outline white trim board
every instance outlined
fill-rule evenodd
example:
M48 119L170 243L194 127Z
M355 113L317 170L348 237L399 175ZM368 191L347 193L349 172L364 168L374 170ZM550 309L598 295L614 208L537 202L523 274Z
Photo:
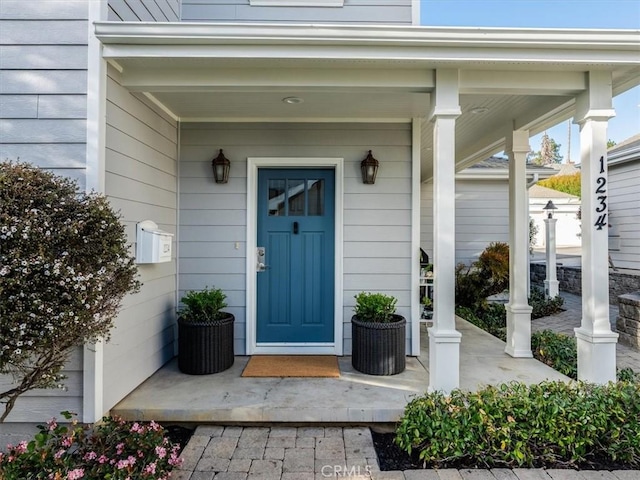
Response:
M247 162L247 201L246 276L246 354L326 354L343 355L343 226L344 158L306 157L287 158L283 157L248 157ZM257 181L259 168L275 168L333 168L335 172L335 233L334 280L334 343L306 345L302 344L269 344L257 345L256 336L257 286L255 253L257 245Z

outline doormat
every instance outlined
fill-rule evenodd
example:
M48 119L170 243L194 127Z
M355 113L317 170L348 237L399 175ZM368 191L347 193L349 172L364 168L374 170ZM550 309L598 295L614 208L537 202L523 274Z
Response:
M241 377L331 377L335 378L340 376L337 356L313 355L254 355L250 359L243 372Z

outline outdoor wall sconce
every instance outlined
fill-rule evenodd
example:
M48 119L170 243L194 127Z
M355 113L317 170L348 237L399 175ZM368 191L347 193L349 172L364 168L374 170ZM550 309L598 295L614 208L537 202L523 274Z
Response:
M546 211L547 211L547 218L549 219L553 218L553 211L557 209L558 209L553 203L550 199L544 208L543 206L543 210Z
M363 184L374 184L376 177L379 164L379 161L372 156L372 152L370 149L367 156L361 163L362 178Z
M212 161L212 165L215 182L220 184L224 184L228 183L230 167L230 161L224 156L222 148L219 154Z

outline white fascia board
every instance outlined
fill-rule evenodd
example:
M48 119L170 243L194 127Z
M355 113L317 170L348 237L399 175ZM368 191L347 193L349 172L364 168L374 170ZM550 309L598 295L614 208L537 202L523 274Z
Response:
M509 175L508 169L495 169L487 171L474 169L466 169L456 174L456 180L475 180L479 181L488 180L504 180L508 179ZM558 172L553 170L547 172L545 171L527 169L526 173L528 180L530 180L537 176L537 178L541 180L552 176Z
M95 24L97 37L105 44L111 47L106 53L113 56L155 56L170 57L175 55L188 56L188 51L175 48L179 46L210 46L214 48L201 50L199 54L207 56L225 56L224 46L243 46L245 56L274 54L281 58L316 58L314 54L326 58L406 59L509 62L551 64L560 61L582 65L592 63L607 65L640 65L640 30L534 29L394 26L311 24L250 24L99 22ZM310 47L324 47L317 51L306 52ZM338 47L339 51L332 51L331 46Z
M632 144L625 148L622 148L611 154L608 154L607 162L610 167L632 162L640 162L640 145L636 143L637 144Z
M251 6L266 6L273 7L277 6L294 7L344 7L344 0L250 0L249 2Z

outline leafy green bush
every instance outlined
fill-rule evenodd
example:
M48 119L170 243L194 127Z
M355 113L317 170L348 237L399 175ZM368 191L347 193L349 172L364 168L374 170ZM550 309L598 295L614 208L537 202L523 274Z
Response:
M529 302L530 306L533 308L532 313L532 319L542 318L543 317L552 315L562 310L562 307L564 303L564 299L558 295L553 298L547 298L542 290L536 288L532 288L530 293Z
M459 264L456 269L456 282L455 286L456 304L460 306L475 308L486 305L486 297L500 293L508 287L509 281L509 248L506 243L498 242L493 242L483 251L478 260L470 266Z
M455 390L448 396L439 392L429 393L413 400L408 404L396 430L396 444L410 454L417 454L427 467L461 466L518 467L562 466L567 467L586 466L592 461L602 461L631 468L640 467L640 383L612 383L603 386L583 383L546 382L530 386L516 382L487 388L471 393Z
M488 304L474 309L467 307L456 307L456 315L466 320L491 334L506 342L506 310L504 304Z
M617 380L621 382L633 382L640 383L640 372L636 372L629 367L624 367L626 368L618 369L617 374Z
M567 335L549 330L533 333L531 340L533 357L550 366L561 373L573 379L577 379L577 350L576 339Z
M204 288L206 289L195 291L189 291L180 299L183 306L178 313L184 321L193 322L214 322L227 316L222 310L227 306L226 301L226 296L219 288Z
M112 480L137 479L166 479L173 467L180 465L182 461L178 456L180 446L169 441L162 426L154 422L147 423L127 422L111 417L105 417L101 422L93 427L79 424L74 419L69 426L58 424L55 419L50 420L46 426L39 425L39 431L30 442L22 442L15 446L9 446L7 453L0 453L0 480L22 479L28 480L45 479L108 479ZM68 412L62 412L66 420L71 420L73 415Z
M361 292L355 296L356 304L353 311L360 321L367 322L389 323L393 320L396 309L397 298L380 293Z

